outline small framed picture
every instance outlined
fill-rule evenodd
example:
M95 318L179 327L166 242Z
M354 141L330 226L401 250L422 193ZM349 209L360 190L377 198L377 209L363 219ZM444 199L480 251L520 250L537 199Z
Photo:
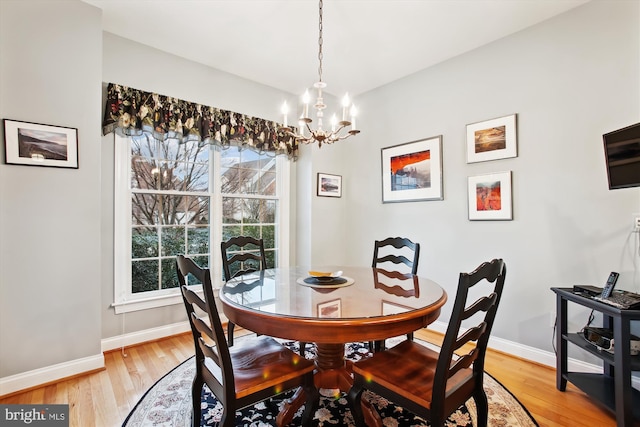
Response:
M381 303L381 315L390 315L402 313L414 310L414 308L409 307L399 304L383 300Z
M341 300L339 299L329 301L317 304L318 318L337 318L341 317Z
M327 197L341 197L342 193L342 177L338 175L333 175L322 173L317 173L317 195Z
M469 220L512 220L512 186L511 171L468 177L468 198Z
M467 125L467 163L472 163L506 158L517 157L517 143L516 114L506 116Z
M443 200L442 163L442 136L433 137L394 146L383 148L381 152L382 172L382 203L434 200Z
M78 149L77 128L72 128L48 125L4 119L5 162L9 164L35 166L42 166L68 168L78 168Z

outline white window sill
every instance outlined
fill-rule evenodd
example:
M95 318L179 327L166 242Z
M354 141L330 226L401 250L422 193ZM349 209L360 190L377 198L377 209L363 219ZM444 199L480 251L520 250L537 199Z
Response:
M111 305L115 310L115 314L119 314L155 308L183 303L182 297L180 293L179 293L149 297L126 301L115 302ZM219 290L214 287L214 296L217 297ZM201 290L196 290L197 293L202 294Z

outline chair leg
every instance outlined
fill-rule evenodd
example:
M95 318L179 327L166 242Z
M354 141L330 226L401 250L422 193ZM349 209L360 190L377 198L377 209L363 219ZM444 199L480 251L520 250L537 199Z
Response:
M362 397L363 389L361 381L358 377L354 381L354 383L347 394L347 398L350 404L352 413L356 427L365 427L364 415L362 409Z
M229 347L233 346L234 340L234 332L235 324L233 324L230 320L227 325L227 335L228 345Z
M440 416L436 416L432 414L429 420L429 425L435 427L446 427L445 423L446 419Z
M407 338L409 341L413 341L414 339L414 334L415 333L411 332L407 334Z
M223 414L222 412L221 420L219 425L223 427L235 427L235 410L231 410L227 408L226 404L223 409Z
M300 356L305 357L306 345L308 343L300 341L299 344L299 352Z
M195 376L192 385L192 412L193 410L192 419L192 427L200 427L201 415L201 402L202 396L203 380L199 376Z
M312 373L311 373L305 377L305 383L303 386L305 392L306 398L304 411L302 415L302 426L306 427L311 425L316 411L319 405L319 401L320 395L318 389L315 387Z
M487 427L488 423L488 400L486 394L483 389L474 393L474 400L476 404L477 412L477 427Z

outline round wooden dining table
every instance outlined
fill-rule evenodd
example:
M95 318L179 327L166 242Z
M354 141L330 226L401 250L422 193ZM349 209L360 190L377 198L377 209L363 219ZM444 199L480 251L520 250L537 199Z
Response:
M372 342L410 333L428 325L437 319L447 299L447 293L434 281L415 275L398 273L370 267L337 266L309 267L297 267L268 269L234 278L226 282L219 293L225 316L233 323L256 333L306 343L315 343L317 370L314 379L317 388L338 390L347 393L352 384L349 364L345 359L345 344L352 342ZM305 400L301 388L278 415L278 425L287 425ZM380 417L370 404L363 399L365 418L368 426L382 426ZM311 271L338 273L327 278L312 276Z

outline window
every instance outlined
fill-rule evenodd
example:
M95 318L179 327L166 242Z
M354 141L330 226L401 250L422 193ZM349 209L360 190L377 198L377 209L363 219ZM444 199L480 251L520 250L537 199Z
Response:
M281 189L288 188L288 160L234 147L222 149L203 143L193 142L179 143L175 140L159 141L149 134L139 136L125 137L116 136L115 271L115 310L119 313L181 302L175 272L175 255L184 254L193 258L198 264L211 267L214 285L220 285L222 278L219 249L221 241L235 235L247 235L264 239L268 267L281 266L280 257L288 254L287 239L279 236L289 218L281 213L288 211L288 195Z

